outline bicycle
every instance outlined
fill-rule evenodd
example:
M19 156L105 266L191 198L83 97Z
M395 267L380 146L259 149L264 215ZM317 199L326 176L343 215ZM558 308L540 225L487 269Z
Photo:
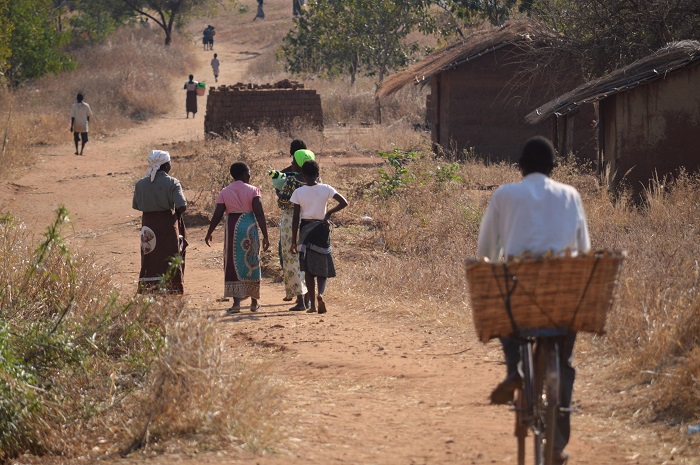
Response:
M517 447L518 465L525 465L526 451L526 439L530 430L533 434L534 442L533 454L535 465L553 465L555 456L555 437L557 433L557 420L562 411L560 398L561 390L559 347L557 339L566 334L565 330L543 330L519 333L517 338L520 342L521 366L523 380L522 387L516 391L515 412L515 435L517 439Z
M576 256L562 256L519 259L507 262L494 263L477 259L468 259L466 271L475 329L483 343L495 337L507 337L520 343L520 365L522 384L516 391L516 399L514 403L518 464L524 465L526 458L526 438L531 431L534 438L533 456L535 465L552 465L556 464L555 447L558 418L573 411L567 406L563 407L560 343L565 344L567 353L570 349L568 335L582 331L603 333L606 315L611 306L625 251L597 251Z

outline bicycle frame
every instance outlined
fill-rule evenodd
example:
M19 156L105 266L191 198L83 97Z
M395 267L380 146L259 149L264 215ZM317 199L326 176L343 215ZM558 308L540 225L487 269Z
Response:
M554 461L554 445L558 418L560 411L560 389L559 350L556 338L566 332L548 330L521 334L518 338L521 345L520 351L523 386L518 392L515 407L516 416L515 435L518 440L518 465L525 465L526 453L525 439L531 430L534 438L533 456L535 465L552 465Z

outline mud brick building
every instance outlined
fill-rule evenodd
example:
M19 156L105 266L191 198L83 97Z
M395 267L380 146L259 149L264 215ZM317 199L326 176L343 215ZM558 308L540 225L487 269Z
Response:
M208 95L205 118L205 133L206 137L217 136L229 137L236 131L251 129L256 130L263 126L273 127L284 131L294 122L300 120L323 131L323 116L320 95L314 90L304 89L304 85L294 81L284 80L273 84L248 84L238 83L234 85L211 88Z
M431 129L431 139L435 148L459 152L472 148L479 157L495 160L517 161L523 143L534 134L549 134L549 124L542 123L533 127L526 122L525 115L555 95L547 82L519 83L517 77L522 73L524 64L529 60L528 51L550 40L550 34L530 21L509 21L505 25L478 31L461 40L434 52L412 66L385 79L376 94L379 98L387 96L410 84L431 86L426 105L427 121ZM593 159L595 155L595 133L589 123L596 117L591 109L586 118L579 118L582 124L574 138L570 138L571 144L559 152L562 157L572 153L583 159Z
M584 84L546 103L527 116L527 120L537 125L548 119L568 123L580 108L593 104L598 106L598 167L601 177L607 178L610 188L629 187L632 193L640 195L653 179L674 176L682 168L689 172L700 172L700 158L698 154L698 135L700 131L700 42L690 40L671 43L654 53L598 79Z

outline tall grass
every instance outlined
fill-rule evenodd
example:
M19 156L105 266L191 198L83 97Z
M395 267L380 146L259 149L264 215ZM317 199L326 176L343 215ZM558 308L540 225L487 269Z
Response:
M235 370L222 364L222 349L216 328L179 298L120 296L112 289L107 270L97 267L90 258L72 254L61 238L60 231L67 220L67 212L62 208L37 247L22 224L6 215L0 225L0 316L0 461L4 462L20 454L55 455L70 457L128 453L145 448L155 448L170 438L188 438L213 448L234 441L255 449L270 447L273 438L270 420L276 412L276 392L264 367L233 360Z
M173 94L170 85L171 80L194 62L188 49L176 41L169 47L164 47L158 31L126 25L103 42L75 50L72 55L79 65L77 70L33 81L16 90L6 89L0 90L0 128L8 133L8 141L0 169L0 176L6 175L14 167L33 163L31 146L61 143L71 144L72 139L69 133L71 105L75 102L77 93L82 92L94 113L90 123L91 136L106 135L166 112L172 107Z
M617 304L607 326L608 337L592 340L599 353L614 357L613 374L621 386L641 386L631 408L648 413L646 418L672 423L697 420L700 415L700 301L698 282L700 275L698 233L700 222L700 177L682 175L675 181L656 184L647 194L646 206L641 208L624 197L613 199L586 167L563 163L553 174L554 178L574 185L582 192L594 248L624 248L630 252L624 267ZM348 194L351 207L355 212L372 217L370 225L359 225L354 218L344 217L345 227L337 230L343 241L358 243L363 251L345 255L341 246L338 254L348 260L339 276L342 291L376 309L391 308L425 314L458 324L469 325L453 310L465 306L463 258L475 255L479 224L490 195L488 188L520 179L516 167L503 164L488 165L472 160L456 166L427 155L414 158L407 163L399 187L390 188L391 195L386 195L386 186L393 182L389 166L384 173L366 174Z

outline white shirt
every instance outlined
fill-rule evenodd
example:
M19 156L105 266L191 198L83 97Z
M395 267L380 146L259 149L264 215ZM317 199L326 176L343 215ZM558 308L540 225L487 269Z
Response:
M495 191L481 223L478 241L477 253L479 257L486 257L493 261L497 261L503 256L507 257L519 255L527 251L536 257L551 250L555 253L562 253L568 248L573 254L590 251L590 240L584 211L580 195L574 187L553 180L541 173L531 173L523 178L520 182L503 185Z
M305 185L294 190L290 199L292 203L300 205L301 209L300 219L311 219L324 220L328 202L337 192L334 188L329 185L320 183L312 186Z
M77 102L72 105L71 110L71 118L74 118L73 125L73 131L79 133L88 132L88 118L92 116L92 113L90 107L87 103L83 102Z

